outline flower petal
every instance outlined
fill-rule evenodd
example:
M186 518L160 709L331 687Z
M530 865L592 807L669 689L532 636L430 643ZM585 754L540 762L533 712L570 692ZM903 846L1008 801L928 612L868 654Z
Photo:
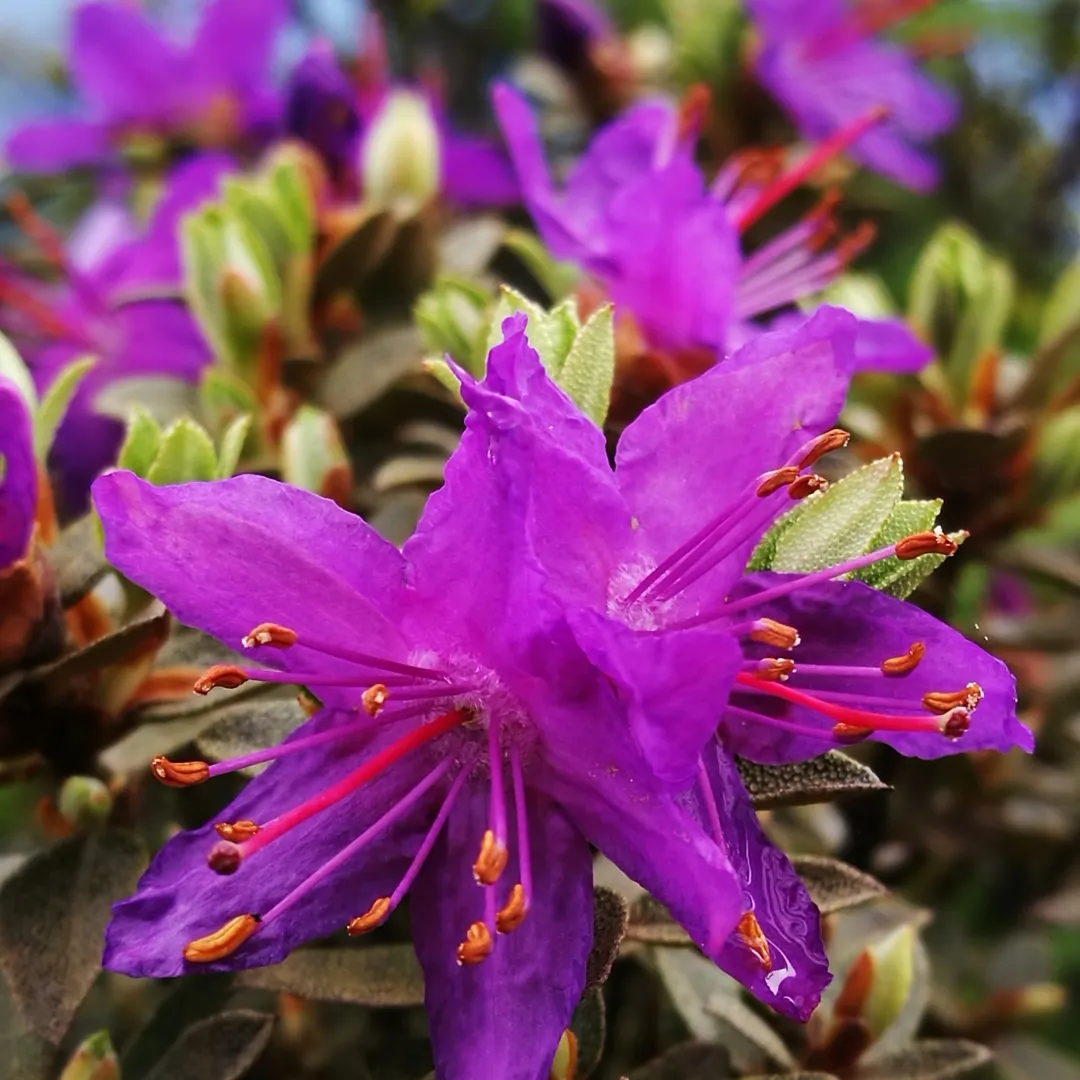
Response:
M111 154L108 133L104 125L81 119L58 118L27 124L15 130L8 138L4 152L8 164L14 169L32 173L50 174L102 163Z
M736 932L726 941L718 960L719 965L769 1007L803 1023L810 1017L831 977L822 939L819 912L785 854L765 835L733 759L714 742L703 756L728 849L742 884L745 909L752 913L769 950L766 964Z
M97 118L117 124L176 120L183 112L185 100L185 67L183 55L138 7L101 0L92 0L76 7L73 15L70 63L73 81Z
M297 945L340 929L397 885L422 837L424 823L440 793L434 788L420 807L293 906L260 930L232 956L211 964L190 964L183 959L184 946L243 914L263 915L406 795L435 761L418 757L394 767L336 805L312 817L242 863L234 874L222 877L208 868L206 858L217 838L212 822L266 821L312 797L355 769L367 755L402 733L396 726L392 733L327 744L285 756L254 778L234 801L210 822L172 838L157 854L132 897L116 903L106 937L104 967L133 976L168 977L196 971L233 970L279 962ZM295 731L287 743L353 719L326 710Z
M409 651L398 630L378 609L396 610L404 571L400 554L360 519L326 499L259 476L243 476L221 481L156 487L127 472L114 472L96 480L92 495L105 528L107 558L121 572L161 599L181 622L203 629L234 649L255 625L268 621L284 624L304 635L393 659L405 659ZM250 650L260 661L290 670L318 670L305 649L298 645L284 651L270 648Z
M440 190L444 198L453 205L464 208L481 207L502 207L515 205L520 200L520 190L516 176L506 156L498 146L483 137L456 134L443 128L440 150L441 173Z
M824 664L877 668L884 660L904 655L915 641L925 644L925 656L910 674L901 677L799 676L798 668L785 685L810 692L819 690L894 700L893 711L930 718L935 715L922 707L922 696L928 692L954 692L973 682L980 686L984 696L970 716L970 727L959 739L951 740L935 732L882 731L870 736L910 756L933 758L953 753L987 749L1006 751L1016 746L1030 753L1034 736L1017 718L1015 679L1001 661L915 605L898 601L858 581L820 583L753 610L797 629L802 639L794 655L797 665ZM722 725L723 741L730 751L767 764L806 760L836 745L831 734L833 720L801 706L785 705L781 712L768 711L788 721L822 731L821 740L786 732L727 713ZM782 575L753 574L733 594L739 597L784 579ZM748 707L757 708L763 699L756 694Z
M10 381L0 377L0 572L26 555L34 525L37 489L37 468L34 455L31 417L24 398Z
M285 92L285 129L287 133L308 143L322 158L336 183L342 182L347 174L360 126L355 88L339 66L330 46L322 41L312 44L307 54L291 69Z
M617 448L616 479L647 540L659 556L670 553L725 508L756 475L781 465L805 441L830 427L839 413L846 391L854 337L854 318L840 309L823 307L794 331L761 334L728 360L702 375L669 391L626 429ZM725 563L731 581L740 573L758 536L754 536ZM713 575L714 594L723 584Z
M205 6L191 51L197 74L204 88L234 93L242 98L256 94L270 80L270 67L275 43L288 18L289 8L285 0L213 0Z
M524 922L510 933L496 936L492 953L479 964L458 966L455 953L471 923L484 919L485 888L476 884L471 870L483 832L488 826L488 794L480 785L469 785L453 809L443 835L423 869L410 896L415 947L425 974L426 1004L439 1080L546 1080L559 1039L569 1023L584 986L586 965L592 941L592 865L587 843L561 809L531 791L527 803L533 883L532 900ZM518 856L512 843L512 860L496 888L500 906L505 903Z
M661 781L683 791L695 781L701 748L709 742L743 656L735 639L724 631L640 631L593 611L579 609L569 612L569 621L581 650L610 679L625 710L636 744Z
M865 319L859 318L857 324L855 344L854 371L883 371L899 373L913 373L919 371L933 359L933 350L918 339L904 321L898 318L878 319Z

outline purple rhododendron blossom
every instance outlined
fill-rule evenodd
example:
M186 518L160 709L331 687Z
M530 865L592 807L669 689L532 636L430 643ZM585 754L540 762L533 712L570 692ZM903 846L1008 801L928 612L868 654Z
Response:
M31 417L25 401L16 386L9 380L0 375L0 573L26 555L34 528L37 494L37 468L34 455Z
M100 203L81 220L65 249L59 242L50 253L63 279L59 285L42 286L15 276L0 275L0 286L9 302L8 329L17 342L40 391L45 391L62 370L80 357L93 356L97 363L80 384L54 440L48 464L57 481L57 497L68 513L80 512L86 506L90 482L114 460L123 436L123 423L96 410L95 398L109 383L126 378L161 375L195 381L212 356L179 293L182 278L177 230L181 215L215 194L219 178L233 166L224 155L200 155L177 167L168 180L148 227L140 234L126 211L114 204Z
M329 46L317 42L291 72L286 94L286 131L314 148L326 165L339 197L354 198L361 194L360 173L365 136L396 92L417 92L425 103L438 136L439 192L449 203L462 208L511 205L519 200L519 191L512 167L502 150L492 140L454 130L437 88L428 85L414 86L394 81L389 73L380 21L372 14L365 21L365 48L362 63L362 77L354 86L340 69Z
M704 347L720 358L766 328L758 320L819 291L836 278L865 239L859 232L829 249L830 201L756 251L744 255L739 233L794 185L791 175L766 184L754 179L754 170L740 157L725 166L708 189L692 157L694 134L684 116L667 103L656 101L636 105L598 133L558 192L551 182L534 117L524 99L507 85L494 88L495 107L522 187L523 196L544 241L556 257L576 261L600 282L619 310L631 315L650 346L675 352ZM853 370L916 371L933 355L899 320L859 320L859 346L851 357ZM795 168L798 176L843 146L873 119L862 118Z
M210 146L230 145L264 133L279 106L269 76L274 43L289 11L285 0L214 0L206 6L192 40L186 44L156 25L139 6L120 0L91 0L74 8L68 54L72 79L86 116L32 122L13 132L4 150L10 165L22 171L48 173L118 164L124 149L148 140Z
M705 953L774 1008L805 1020L829 979L815 907L788 861L762 832L730 753L789 761L869 733L917 755L1031 743L1015 716L1013 681L1002 664L931 617L858 584L834 582L849 564L818 575L744 575L748 553L790 498L812 487L810 466L838 442L831 425L844 398L855 327L849 314L826 307L795 331L762 335L725 363L666 395L625 431L613 471L602 433L548 377L525 335L525 316L508 318L480 382L460 374L468 412L463 440L413 536L400 553L363 522L326 500L258 476L157 488L121 471L100 478L93 489L112 565L163 600L177 618L265 661L265 668L218 666L200 679L199 691L256 680L307 685L324 707L277 748L214 764L154 759L158 779L180 787L272 760L215 824L180 835L162 849L131 898L116 905L106 942L105 966L131 975L164 976L277 962L294 946L344 925L363 933L384 921L409 890L439 1077L542 1080L581 991L591 936L591 842L666 905ZM804 676L770 682L764 648L805 650L813 662ZM865 557L859 565L945 542L929 533ZM958 704L940 705L958 676L970 679ZM901 674L883 674L902 641Z
M939 177L935 161L919 146L953 127L959 112L953 94L924 75L913 58L900 45L879 40L874 35L909 12L913 5L897 0L884 3L850 5L843 0L748 0L748 10L763 39L754 64L759 80L786 109L807 139L823 139L877 105L888 110L883 123L863 135L852 147L852 155L868 167L918 192L934 188Z

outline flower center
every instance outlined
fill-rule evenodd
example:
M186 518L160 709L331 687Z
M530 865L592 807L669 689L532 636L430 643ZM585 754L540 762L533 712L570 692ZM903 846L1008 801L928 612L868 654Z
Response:
M428 802L429 793L444 789L440 807L402 880L390 895L376 897L368 909L348 923L349 934L363 934L382 924L399 905L420 872L466 782L489 784L489 824L480 837L472 874L483 891L483 916L468 926L456 954L460 964L478 964L492 951L497 934L510 932L523 922L533 895L522 761L531 744L532 727L524 710L495 674L468 660L438 667L379 657L306 636L278 624L264 622L243 638L244 647L303 648L308 656L327 656L333 663L306 673L217 664L196 681L195 692L205 694L215 687L235 688L249 681L298 684L307 687L356 688L355 719L278 746L214 764L153 759L152 771L164 784L185 787L222 774L336 742L346 746L357 737L401 725L403 732L344 776L310 798L263 823L246 820L215 825L221 839L208 851L208 866L226 876L299 825L337 805L377 777L439 741L438 763L382 816L265 913L238 916L213 933L188 943L184 954L189 963L220 961L242 946L256 931L277 919L393 825ZM497 888L511 857L507 787L512 787L518 876L499 905Z

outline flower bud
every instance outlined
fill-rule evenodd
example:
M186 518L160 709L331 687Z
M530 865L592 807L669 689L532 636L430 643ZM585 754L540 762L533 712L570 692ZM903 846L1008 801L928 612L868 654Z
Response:
M347 504L351 496L352 476L350 464L336 424L328 413L309 405L302 405L284 428L281 445L282 476L287 483L320 494L341 504Z
M112 796L107 787L101 780L90 776L72 776L65 781L60 790L57 802L59 811L63 818L73 826L83 828L91 827L104 821L111 811L113 803Z
M430 107L423 97L413 91L397 90L390 93L369 128L362 146L360 169L365 197L380 205L405 200L416 206L423 205L438 193L441 167L439 131Z
M120 1071L119 1062L107 1031L103 1030L88 1037L80 1046L68 1062L60 1076L60 1080L120 1080Z

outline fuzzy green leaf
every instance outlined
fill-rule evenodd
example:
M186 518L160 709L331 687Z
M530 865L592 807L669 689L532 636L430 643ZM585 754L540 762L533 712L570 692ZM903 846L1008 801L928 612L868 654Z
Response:
M591 316L578 333L560 371L555 379L562 388L598 427L602 427L608 411L615 368L615 353L612 305L606 305Z
M226 429L221 438L218 454L217 477L223 479L230 477L236 472L252 423L252 415L244 414L235 419Z
M34 418L34 444L35 454L39 460L44 461L52 444L54 437L81 382L97 362L93 356L84 356L66 365L52 381L42 397Z
M117 464L120 468L129 470L142 478L146 478L157 457L161 447L162 435L160 427L151 415L140 407L134 407L128 417L125 438L118 455Z
M29 370L14 346L4 334L0 333L0 377L6 378L12 382L23 397L32 413L36 412L38 400L32 376Z
M146 475L146 479L153 484L161 485L200 480L211 480L217 477L217 456L211 438L202 427L189 418L180 418L163 433L157 456Z
M511 230L503 237L503 246L517 256L547 294L553 299L566 295L578 280L580 272L572 263L555 260L535 234L522 230Z

